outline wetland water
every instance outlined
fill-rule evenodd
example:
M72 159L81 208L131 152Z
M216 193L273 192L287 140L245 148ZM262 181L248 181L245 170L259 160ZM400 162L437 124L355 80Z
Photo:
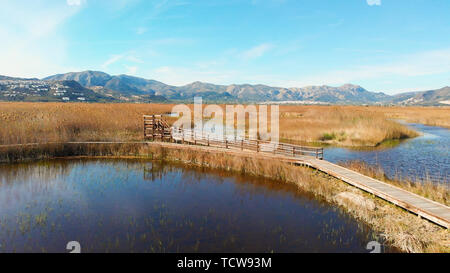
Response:
M368 228L337 208L298 190L296 186L279 182L218 172L148 161L130 160L104 160L70 159L8 165L0 165L0 252L68 252L65 245L70 241L79 241L83 252L367 252L366 245L377 236Z
M376 148L371 149L359 150L343 148L326 148L324 154L327 161L335 162L353 160L360 160L374 166L377 165L381 166L390 178L405 178L413 180L430 180L437 183L443 183L450 186L450 130L445 128L430 126L419 124L406 124L423 135L412 139L393 143L385 143Z

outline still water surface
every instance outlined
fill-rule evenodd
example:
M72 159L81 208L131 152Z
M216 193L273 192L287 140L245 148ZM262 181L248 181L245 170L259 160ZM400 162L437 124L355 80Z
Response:
M450 130L445 128L430 126L419 124L407 124L413 129L421 133L421 136L411 139L395 143L386 143L375 149L369 149L361 150L342 148L325 148L325 159L329 161L334 162L353 160L360 160L374 166L381 166L390 178L409 179L413 181L430 180L437 183L442 183L450 186Z
M78 160L56 160L41 162L0 166L0 252L68 252L65 245L70 241L79 241L83 252L366 252L367 243L377 237L371 230L337 208L300 191L293 185L266 180L146 161L128 160Z

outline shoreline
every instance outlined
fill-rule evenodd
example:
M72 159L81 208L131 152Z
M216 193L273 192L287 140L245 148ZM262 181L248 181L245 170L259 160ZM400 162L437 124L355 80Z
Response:
M227 171L259 177L264 177L282 182L295 184L302 190L325 200L332 205L337 205L342 208L356 219L369 225L376 233L381 234L387 243L405 252L450 252L450 233L445 229L412 214L381 199L320 172L304 167L299 167L276 161L269 161L257 156L228 154L220 149L206 151L192 146L182 146L178 144L150 143L112 144L49 144L42 146L34 146L24 149L6 148L6 153L0 150L0 160L3 164L25 162L61 158L136 159L159 160Z

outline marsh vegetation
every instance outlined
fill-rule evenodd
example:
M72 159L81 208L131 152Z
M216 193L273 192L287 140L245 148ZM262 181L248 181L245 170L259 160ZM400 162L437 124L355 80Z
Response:
M60 103L12 103L0 102L0 144L18 144L39 142L90 141L119 141L142 140L142 114L158 114L170 112L173 106L169 104L92 104L72 103L68 104ZM450 119L450 107L437 108L377 107L347 106L280 106L280 137L286 141L317 143L324 143L343 146L375 146L387 140L415 137L418 133L392 119L402 119L447 127ZM174 122L177 118L169 118L169 122Z
M1 103L0 119L2 123L0 130L0 144L48 143L43 145L17 146L0 146L0 162L13 163L26 160L47 159L58 157L91 157L144 158L148 160L156 160L230 172L247 177L252 177L275 180L279 183L287 183L317 199L337 207L368 226L373 234L381 235L383 240L390 246L409 252L448 252L450 239L448 231L415 216L394 206L321 173L305 168L291 166L281 162L265 160L257 157L241 157L220 152L199 150L194 147L174 147L169 144L54 144L46 142L87 141L142 141L142 114L156 114L170 112L171 105L120 104L114 105L102 104L16 103ZM419 135L415 131L393 120L401 109L392 108L340 106L336 107L314 106L282 106L281 110L280 127L283 137L293 142L326 143L345 146L372 145L391 139L399 139ZM33 228L50 225L53 230L58 228L57 221L51 221L51 215L44 209L31 214L17 214L17 225L19 230L11 230L8 235L26 232ZM399 182L388 178L382 179L448 205L448 189L429 184L414 186L410 183ZM381 173L359 163L348 163L350 168L355 168L372 176L379 177ZM8 188L9 179L3 179L0 189ZM444 116L448 115L448 108L433 114ZM108 187L104 185L94 190L106 191ZM169 251L168 249L154 248L155 252ZM19 173L24 171L16 168L12 173ZM139 234L144 238L148 238L149 234ZM106 244L114 245L115 241ZM379 109L387 109L384 113ZM20 244L22 239L15 241ZM372 130L370 135L366 130Z

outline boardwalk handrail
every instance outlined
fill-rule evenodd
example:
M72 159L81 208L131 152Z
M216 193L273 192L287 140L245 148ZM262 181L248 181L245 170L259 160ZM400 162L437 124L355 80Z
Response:
M188 129L171 127L164 119L165 114L156 114L154 115L143 115L144 121L144 139L148 139L155 140L155 139L184 142L196 145L203 145L219 147L224 147L228 149L233 149L250 150L258 152L265 152L293 157L304 156L312 156L319 159L323 159L323 148L303 146L278 142L273 142L254 139L249 139L241 138L235 135L232 136L207 133L203 131L197 131L192 129Z
M170 126L163 118L164 115L145 115L143 116L144 120L144 125L143 129L144 135L144 139L149 139L153 140L157 139L164 140L172 140L172 138L171 134L172 130Z
M222 135L207 133L190 129L174 128L172 126L172 137L174 141L179 141L183 143L188 143L196 145L212 146L230 149L250 150L252 151L269 153L293 157L307 156L311 156L319 159L323 159L324 151L323 153L323 148L303 146L279 142L263 141L263 140L239 138L235 135L231 136L227 135Z

